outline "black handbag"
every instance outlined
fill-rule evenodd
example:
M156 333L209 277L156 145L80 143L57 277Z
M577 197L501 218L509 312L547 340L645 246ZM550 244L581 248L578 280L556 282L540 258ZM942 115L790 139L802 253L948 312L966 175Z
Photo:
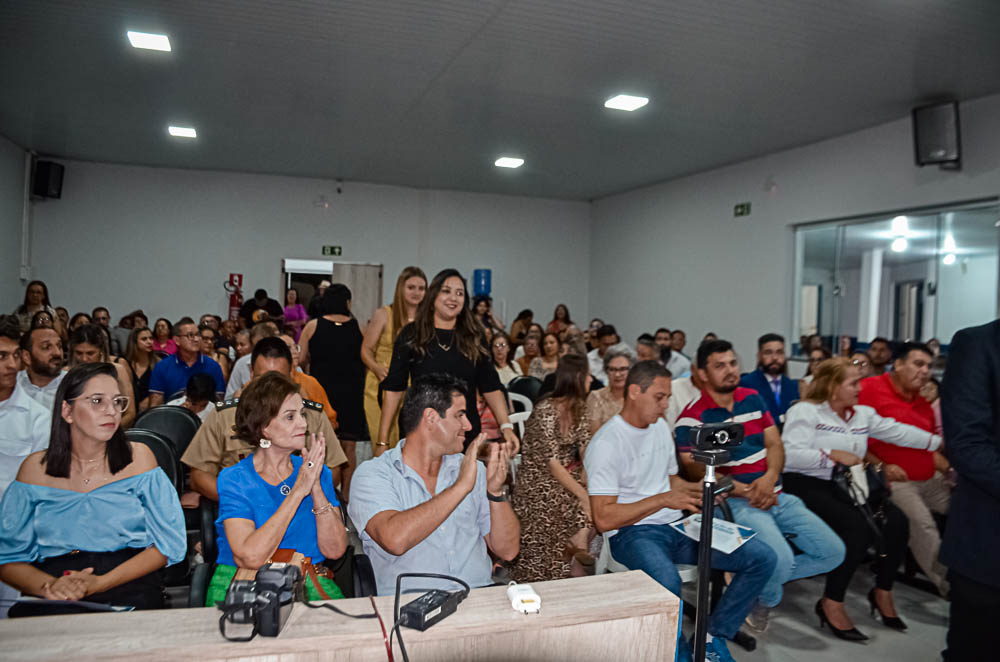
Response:
M881 557L883 545L882 531L886 520L884 507L889 495L889 488L883 471L870 464L866 465L864 471L865 486L858 483L850 466L837 463L833 470L831 481L840 495L858 509L866 523L875 535L875 550Z

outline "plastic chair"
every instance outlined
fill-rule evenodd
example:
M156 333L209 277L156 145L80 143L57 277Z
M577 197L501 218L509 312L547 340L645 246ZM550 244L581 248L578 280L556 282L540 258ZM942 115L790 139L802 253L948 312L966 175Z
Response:
M542 385L542 381L535 377L529 376L519 376L509 382L507 389L510 394L518 394L526 397L532 402L537 401Z
M162 435L154 431L138 428L131 428L125 431L125 438L132 442L142 443L151 449L160 467L180 494L183 488L182 471L180 462L173 443Z
M199 417L189 410L183 407L167 405L152 408L140 413L132 427L154 431L165 437L173 444L178 458L183 455L201 424Z
M533 411L533 402L529 397L515 392L511 392L508 394L514 413L518 413L525 412L529 414Z

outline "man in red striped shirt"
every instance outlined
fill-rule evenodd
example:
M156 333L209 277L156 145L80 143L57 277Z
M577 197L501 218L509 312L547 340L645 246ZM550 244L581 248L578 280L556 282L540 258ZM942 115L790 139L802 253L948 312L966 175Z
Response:
M910 524L909 545L919 566L944 596L948 593L947 570L938 560L941 538L932 512L946 514L950 503L950 488L944 477L950 466L942 452L899 447L870 437L868 460L883 464L887 478L891 481L891 500L906 514ZM931 405L918 392L929 380L933 356L927 345L907 341L896 348L892 371L863 380L858 404L871 406L881 416L918 427L932 433L935 429L935 418Z

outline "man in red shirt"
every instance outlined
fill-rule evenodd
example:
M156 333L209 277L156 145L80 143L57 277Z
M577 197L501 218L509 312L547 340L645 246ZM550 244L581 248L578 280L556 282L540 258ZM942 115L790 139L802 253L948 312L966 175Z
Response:
M944 478L949 466L947 459L940 452L898 447L870 437L868 460L884 464L886 476L891 482L891 499L907 516L910 524L909 545L920 567L944 596L948 594L947 570L939 561L940 535L931 511L946 515L950 500L950 488ZM881 416L912 425L933 433L935 429L935 418L931 405L918 392L930 380L931 351L924 344L909 342L900 345L894 354L893 371L863 380L858 403L872 407Z

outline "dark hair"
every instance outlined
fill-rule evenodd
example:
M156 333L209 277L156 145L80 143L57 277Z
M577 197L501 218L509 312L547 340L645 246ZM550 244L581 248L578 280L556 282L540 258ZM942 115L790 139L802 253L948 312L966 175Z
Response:
M33 314L30 325L29 329L42 328L48 328L46 327L41 327L40 320L41 316L45 315L49 317L53 327L54 327L54 316L47 311L49 310L40 310Z
M138 337L144 332L148 332L155 338L153 330L146 327L132 329L129 335L125 351L125 358L128 363L134 365L137 361L139 352L138 343ZM159 353L155 351L149 351L149 364L148 369L151 370L161 358Z
M654 336L661 333L665 333L669 335L671 334L670 330L665 327L660 327L655 331Z
M108 337L106 331L99 325L91 323L80 326L70 334L69 341L69 359L71 367L75 365L74 350L78 345L86 343L93 345L101 350L102 356L102 362L106 361L109 357Z
M552 391L543 397L548 398L564 398L568 404L572 419L571 426L579 422L585 413L585 403L588 393L586 386L586 377L589 372L589 362L586 356L571 353L564 356L559 359L554 375L554 386Z
M279 414L281 406L289 395L300 393L299 387L287 376L275 371L271 371L250 381L242 392L237 408L234 427L235 437L253 445L257 446L263 435L263 429Z
M98 376L107 376L117 380L117 370L109 363L98 362L74 367L66 373L57 390L53 405L49 445L41 460L45 467L45 473L50 476L69 479L71 464L72 444L70 426L62 416L62 405L79 397L90 380ZM131 447L120 424L107 443L105 452L111 473L116 474L131 463L133 459Z
M348 304L352 299L352 294L348 286L341 283L335 283L328 287L320 300L319 311L322 315L327 315L336 314L350 316L351 314Z
M824 361L832 357L832 353L825 347L821 346L822 347L815 348L808 350L807 358L813 352L817 351L821 352L822 356L820 362ZM807 364L805 376L809 376L812 375L812 364L811 362Z
M211 331L213 335L213 339L219 335L215 328L208 324L202 324L198 326L199 335L202 331L207 330Z
M254 298L256 299L267 298L268 296L266 290L262 288L258 288L254 293Z
M641 392L645 392L653 382L657 378L663 377L668 378L672 376L671 372L657 361L653 360L646 360L635 363L631 368L628 374L625 385L626 394L631 385L635 384L640 387Z
M786 343L784 337L776 333L770 332L772 333L767 333L759 337L757 342L758 346L758 350L762 349L765 344L772 342L781 342L782 344Z
M891 347L891 342L887 339L883 337L879 336L873 339L869 344L869 348L876 343L879 342L883 343L889 347Z
M733 350L733 345L728 341L721 339L703 342L699 347L696 355L697 367L700 369L706 369L709 356L716 353L724 353Z
M216 390L214 378L209 373L196 373L190 377L186 385L185 392L188 402L210 402L214 400L216 396Z
M596 335L598 339L612 335L619 336L615 326L608 324L602 326L597 330Z
M678 334L684 335L686 338L686 332L681 329L676 329L672 331L671 330L671 335ZM710 335L713 332L709 332Z
M510 365L513 361L512 355L510 351L512 342L510 336L505 331L497 329L494 333L492 338L490 341L490 355L493 362L496 367L501 367L496 364L492 351L493 345L497 339L505 339L508 345L508 365Z
M559 350L561 350L563 343L558 334L554 332L547 332L542 335L539 341L541 355L544 356L544 347L545 339L550 336L554 337L557 342L557 356Z
M562 303L556 305L553 315L553 322L558 320L557 314L560 307L565 311L565 317L563 321L566 325L572 324L570 313L567 306Z
M907 341L898 345L893 352L892 357L892 361L902 360L906 360L911 352L918 351L925 353L932 359L934 358L933 353L925 343Z
M418 377L406 391L400 412L398 422L401 436L406 437L418 427L424 412L427 408L431 408L443 417L452 405L456 394L465 397L465 383L461 380L450 375L439 373L434 373ZM466 408L471 405L467 401Z
M645 346L659 350L659 348L656 344L654 339L647 334L643 334L645 335L639 337L636 344Z
M531 309L525 309L520 311L516 317L514 321L518 321L526 319L533 318L534 314Z
M654 335L647 333L642 333L637 340L638 343L642 343L643 341L654 342L655 340Z
M473 308L477 307L479 303L484 302L488 304L492 308L492 297L486 294L480 294L475 297L473 303Z
M166 323L167 329L167 338L170 339L173 337L173 326L169 320L165 318L158 318L151 328L152 333L153 331L154 340L157 338L156 333L156 327L162 322Z
M91 323L92 319L90 315L83 312L79 312L74 314L70 320L68 326L67 331L74 326L74 325L79 318L83 317L87 319L87 324Z
M24 302L18 309L16 312L21 313L27 312L27 308L29 304L28 297L28 292L33 286L38 285L42 287L43 291L43 301L42 303L46 308L51 307L48 290L44 282L39 280L33 280L26 285L25 290Z
M27 351L30 353L32 348L32 338L35 331L43 329L47 329L55 332L54 328L46 327L32 327L21 335L19 345L20 349ZM0 336L10 337L10 336L0 330ZM60 343L62 340L60 336Z
M186 316L179 319L173 326L173 335L180 335L180 328L183 326L192 325L197 328L197 325L191 317Z
M108 313L110 319L110 312L107 308L102 306L98 306L93 309L91 313L92 318L96 317L98 312L101 311Z
M251 369L259 357L285 359L291 367L292 361L292 357L291 352L288 346L280 337L275 336L271 336L260 339L255 345L251 353Z
M417 310L410 345L419 356L426 354L427 348L436 338L436 331L434 325L434 304L445 282L450 278L455 277L461 281L464 294L464 301L455 323L454 340L460 354L473 363L482 358L488 358L490 353L485 346L482 327L476 320L469 307L469 297L466 282L459 271L451 267L438 273L431 282L422 301Z
M148 326L149 319L141 309L139 309L125 316L132 319L134 325L135 319L142 319L146 324Z
M17 317L13 315L0 315L0 337L5 337L19 344L22 339L22 333L20 323Z

